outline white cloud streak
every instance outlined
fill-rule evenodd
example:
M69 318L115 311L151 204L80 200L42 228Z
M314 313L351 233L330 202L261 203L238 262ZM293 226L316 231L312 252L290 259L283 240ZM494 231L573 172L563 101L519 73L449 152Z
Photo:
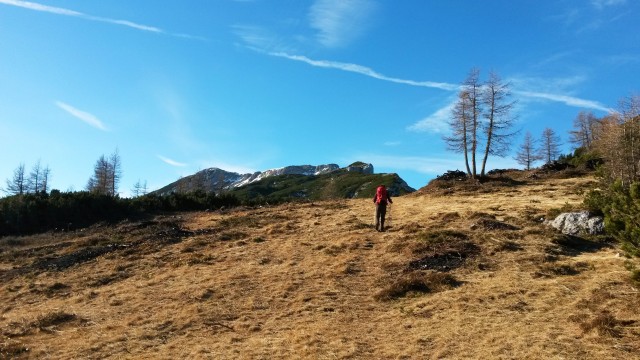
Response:
M158 158L165 163L172 166L177 167L185 167L189 164L179 162L163 156L159 155L157 155Z
M417 132L426 132L440 134L444 133L449 131L449 126L448 121L451 117L452 110L455 105L455 100L445 106L437 110L437 111L423 119L407 127L407 130Z
M74 117L90 125L91 126L103 131L108 131L107 127L103 123L103 122L94 115L84 111L78 109L72 106L60 101L56 101L55 104L58 107Z
M368 67L351 63L347 63L325 60L317 60L309 58L305 56L288 54L283 52L270 52L268 55L305 63L312 66L317 67L335 69L359 74L380 80L401 84L420 87L433 88L448 91L456 91L460 89L460 85L443 82L423 81L419 81L397 78L384 75ZM566 105L574 107L597 110L607 112L613 111L604 105L596 101L578 98L573 96L553 93L554 92L543 92L526 90L514 89L512 93L525 97L540 100L544 100L563 103ZM425 119L418 122L422 125L415 124L414 126L422 127L426 127L428 123L434 123L434 120L442 118L447 110L443 108L436 113Z
M32 10L52 13L54 14L70 16L75 16L80 17L85 16L84 14L76 11L55 7L40 4L26 1L16 0L0 0L0 3L29 9Z
M88 20L123 26L142 31L179 37L201 40L206 40L205 38L184 34L173 33L167 32L157 27L140 24L126 20L115 19L95 16L73 10L50 6L32 2L19 0L0 0L0 4L10 5L36 11L50 13L52 14L76 17Z
M330 48L341 47L347 45L356 39L364 33L370 17L376 8L375 3L369 0L316 0L309 12L310 26L318 31L317 37L317 41L324 46Z
M567 95L555 94L551 93L530 91L518 90L514 90L513 93L524 97L541 100L546 100L563 103L566 105L574 107L603 111L608 113L614 110L596 101L583 99Z
M385 81L414 86L440 89L442 90L453 91L458 89L460 85L445 83L426 81L416 81L391 77L379 73L370 68L360 65L333 61L321 60L314 60L304 56L287 54L282 52L272 52L268 55L306 63L312 66L326 68L336 69L359 74Z

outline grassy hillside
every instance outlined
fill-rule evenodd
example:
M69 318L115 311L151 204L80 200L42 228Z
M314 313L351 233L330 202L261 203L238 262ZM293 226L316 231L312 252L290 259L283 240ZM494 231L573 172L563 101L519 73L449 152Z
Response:
M137 359L141 358L264 359L312 358L317 359L485 359L506 358L539 359L633 359L640 353L640 294L627 269L638 261L626 259L614 244L598 238L562 236L541 223L546 214L581 206L583 191L594 183L591 177L562 179L526 179L467 185L441 181L416 193L393 199L389 231L380 234L373 229L373 211L370 199L335 200L213 212L199 212L160 216L144 222L123 222L116 226L95 226L82 231L0 239L0 358L92 358Z
M383 184L388 187L393 195L402 195L412 191L397 174L362 174L341 170L318 176L293 175L284 175L269 177L256 182L228 192L243 200L263 200L277 202L300 199L316 200L327 199L362 198L373 198L377 186Z

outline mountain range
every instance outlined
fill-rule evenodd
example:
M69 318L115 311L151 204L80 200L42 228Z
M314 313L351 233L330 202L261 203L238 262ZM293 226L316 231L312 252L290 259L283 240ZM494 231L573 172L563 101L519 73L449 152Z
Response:
M243 174L227 171L217 168L211 168L200 171L192 175L184 177L153 192L158 195L168 195L172 193L182 193L198 191L213 192L217 194L230 193L248 200L259 198L265 199L302 198L312 199L364 197L373 196L376 186L383 184L387 186L391 195L395 196L416 191L396 174L374 174L374 168L372 164L361 162L356 162L343 168L336 164L312 165L297 165Z

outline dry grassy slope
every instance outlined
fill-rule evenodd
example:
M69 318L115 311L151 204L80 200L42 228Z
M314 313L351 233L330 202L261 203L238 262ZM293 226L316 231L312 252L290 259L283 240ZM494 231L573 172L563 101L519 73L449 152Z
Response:
M438 195L426 194L396 198L391 211L391 230L379 234L371 228L373 214L371 201L356 200L302 204L220 213L193 213L112 227L95 227L82 232L3 240L0 269L0 353L25 358L138 358L269 359L276 358L353 359L402 359L423 358L632 359L640 355L640 295L629 281L624 259L616 248L585 240L559 241L559 236L535 221L549 209L581 203L580 193L590 178L540 181L487 193ZM452 248L462 251L456 242L475 245L462 266L447 272L448 278L437 277L433 270L412 270L408 264L416 259L461 262L462 252L458 258L437 257ZM403 296L384 300L405 279L425 279L430 291L413 282L414 289ZM424 243L429 236L452 240L448 243ZM517 230L500 229L501 223L517 226ZM86 255L87 248L103 251Z

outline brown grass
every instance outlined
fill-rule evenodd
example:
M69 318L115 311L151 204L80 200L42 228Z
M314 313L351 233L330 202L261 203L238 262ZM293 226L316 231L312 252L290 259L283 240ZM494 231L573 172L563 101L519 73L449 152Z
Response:
M579 192L593 180L571 178L482 184L396 198L389 211L388 231L380 234L373 229L373 208L369 200L347 200L162 216L146 223L123 223L113 227L97 226L82 231L0 239L0 358L102 359L179 358L214 359L459 359L589 359L632 359L640 352L640 295L628 268L637 268L637 259L625 259L616 248L595 239L566 238L543 226L540 219L553 209L579 206L582 200Z

